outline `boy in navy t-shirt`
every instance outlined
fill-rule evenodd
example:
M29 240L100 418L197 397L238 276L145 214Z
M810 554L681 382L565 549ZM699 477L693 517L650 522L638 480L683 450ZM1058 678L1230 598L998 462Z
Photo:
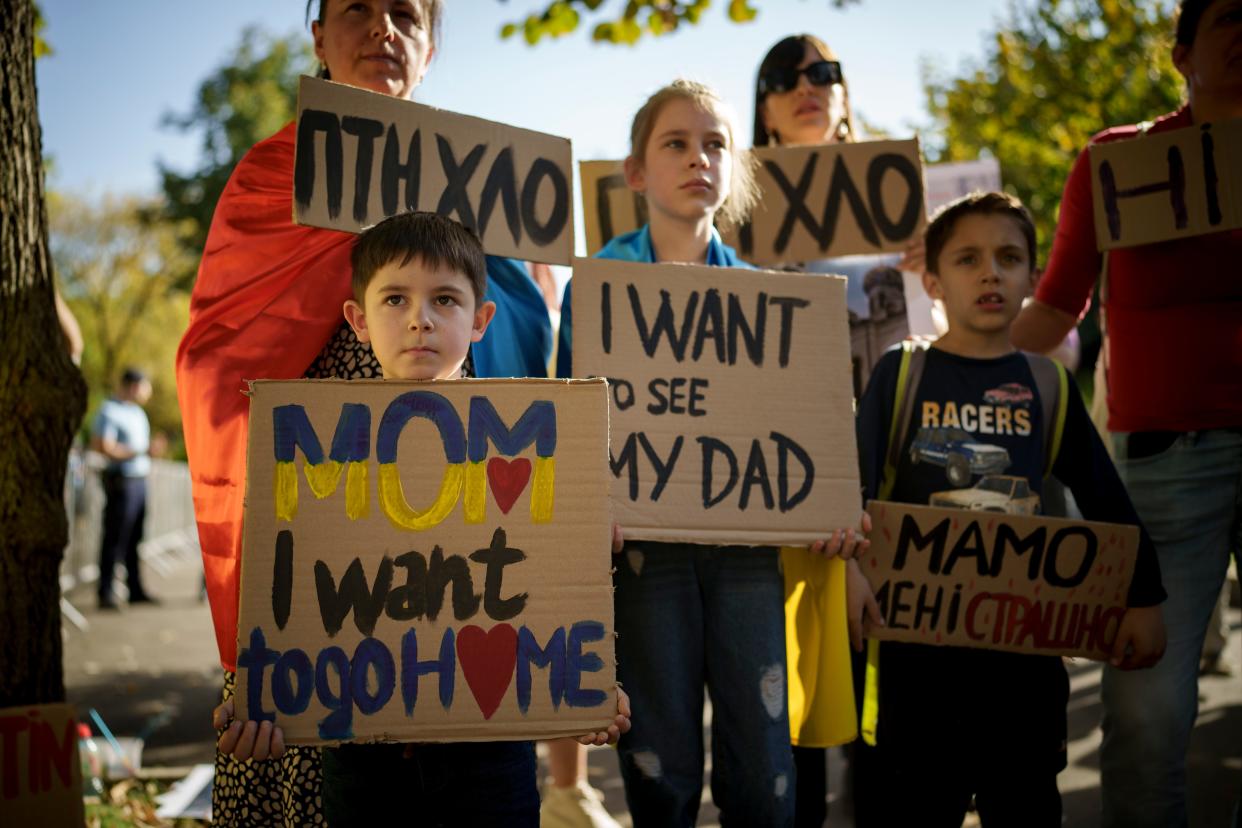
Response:
M943 303L950 329L925 352L918 386L907 389L914 402L900 451L891 456L888 444L902 353L897 348L881 358L860 401L857 420L862 480L867 499L878 498L886 460L897 459L889 501L947 506L963 500L962 489L1006 490L1015 511L1031 512L1041 493L1046 466L1072 492L1085 519L1136 525L1140 523L1072 381L1064 384L1064 422L1055 459L1046 452L1044 410L1032 362L1009 343L1009 327L1035 282L1035 230L1028 211L1015 199L1001 192L970 195L945 207L927 227L925 289ZM1055 776L1066 764L1068 677L1060 657L886 642L880 648L876 763L887 795L862 797L859 825L960 826L973 796L985 826L1060 825L1061 804ZM1124 669L1148 668L1164 650L1164 631L1159 605L1165 598L1154 548L1144 529L1124 617L1111 661ZM953 443L968 445L970 452L941 451Z

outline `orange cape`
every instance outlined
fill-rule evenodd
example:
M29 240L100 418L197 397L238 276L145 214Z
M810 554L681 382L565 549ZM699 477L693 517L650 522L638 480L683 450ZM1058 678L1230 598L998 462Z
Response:
M239 162L217 204L191 300L190 322L177 354L177 383L208 592L222 665L235 671L241 539L249 405L244 392L246 379L302 377L343 320L342 304L351 295L349 254L353 235L293 224L294 124L289 125L256 146Z

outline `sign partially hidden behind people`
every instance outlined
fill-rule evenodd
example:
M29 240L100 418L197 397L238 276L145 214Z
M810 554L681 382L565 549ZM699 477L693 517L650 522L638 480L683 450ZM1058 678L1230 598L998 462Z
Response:
M7 826L47 826L51 828L81 828L85 820L76 717L72 705L52 704L0 709L0 824Z
M579 161L579 178L581 187L585 237L588 255L594 255L613 238L638 229L648 221L645 197L629 189L625 181L623 162L606 160Z
M805 545L838 527L857 524L859 505L844 278L672 264L655 265L581 258L574 263L574 374L609 377L613 405L611 453L615 515L627 538L710 543Z
M775 264L823 259L843 255L900 251L925 225L923 175L918 140L914 139L800 147L773 147L754 150L758 163L756 178L762 196L748 223L726 238L745 260L757 264Z
M780 147L755 150L760 197L751 224L728 233L725 240L748 262L768 265L817 260L836 256L900 251L925 226L923 170L917 139L803 147ZM614 237L638 229L647 221L645 199L626 187L621 161L587 161L579 162L587 252L592 255Z
M1242 118L1145 135L1133 139L1093 145L1090 149L1091 176L1097 243L1100 251L1213 233L1242 227Z
M947 203L973 192L989 192L1001 190L1002 182L999 162L994 158L981 158L973 161L949 162L925 165L923 169L926 187L925 199L928 216L932 215Z
M1139 534L1137 527L875 501L867 506L873 522L870 547L858 560L876 595L886 626L868 633L878 639L1107 660L1126 607L1127 594L1136 561Z
M370 381L265 381L252 384L237 675L239 716L281 725L289 742L517 740L581 734L611 725L615 712L606 383L602 381L464 380L422 383Z
M412 210L435 211L478 231L488 254L556 264L568 264L573 250L572 168L570 140L446 111L320 79L302 77L299 88L294 191L295 222L355 233L395 213Z

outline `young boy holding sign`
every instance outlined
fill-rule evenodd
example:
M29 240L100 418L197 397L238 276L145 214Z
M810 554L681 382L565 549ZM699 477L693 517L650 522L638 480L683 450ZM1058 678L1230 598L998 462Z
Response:
M344 314L360 342L370 344L386 380L440 380L461 378L471 344L481 340L495 312L495 304L483 300L486 284L484 252L477 236L456 222L432 213L405 213L385 220L360 234L352 252L354 298L345 302ZM323 749L323 813L332 825L425 824L415 815L422 814L428 824L539 825L535 753L532 742L441 743L437 744L349 744ZM232 700L215 709L215 725L224 729L219 746L239 759L279 757L284 751L283 733L269 721L232 722ZM607 730L578 737L584 745L613 742L629 728L629 699L618 690L618 715Z
M919 357L920 369L897 348L882 357L860 402L857 418L862 481L867 498L924 504L979 483L987 474L1022 477L1036 495L1049 473L1071 488L1085 519L1135 525L1140 523L1073 384L1058 365L1016 352L1009 341L1009 327L1035 282L1035 229L1029 213L1016 199L1001 192L966 196L943 209L927 228L925 289L944 304L949 330ZM973 795L985 825L1060 825L1061 804L1055 776L1066 764L1068 678L1060 657L951 647L885 642L868 666L879 670L878 688L870 688L864 711L864 731L875 735L881 772L859 803L860 824L959 826ZM1165 597L1152 541L1143 530L1126 610L1115 640L1111 663L1124 669L1148 668L1164 650L1164 629L1159 606ZM1050 386L1064 412L1061 416L1041 396ZM954 440L966 447L947 456L935 449ZM866 712L874 709L878 690L878 721Z

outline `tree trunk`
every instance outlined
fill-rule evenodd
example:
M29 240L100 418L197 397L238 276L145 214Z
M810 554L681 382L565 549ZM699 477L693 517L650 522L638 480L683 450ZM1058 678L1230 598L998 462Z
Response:
M85 408L86 388L65 350L54 306L34 69L33 38L34 10L31 0L0 0L0 169L0 707L59 701L64 699L58 572L67 537L63 490L68 450Z

